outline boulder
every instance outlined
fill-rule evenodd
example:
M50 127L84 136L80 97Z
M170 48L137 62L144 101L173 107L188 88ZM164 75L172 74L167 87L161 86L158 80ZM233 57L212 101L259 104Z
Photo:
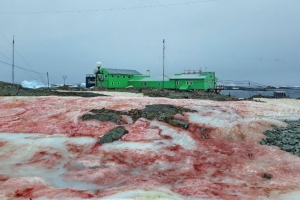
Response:
M119 126L115 128L114 128L105 134L105 135L100 138L99 143L110 143L116 140L119 140L123 135L128 133L128 132L123 126Z

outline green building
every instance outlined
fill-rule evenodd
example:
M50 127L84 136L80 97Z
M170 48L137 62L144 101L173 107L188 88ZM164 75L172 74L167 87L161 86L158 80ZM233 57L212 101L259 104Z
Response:
M183 73L177 74L171 77L165 77L164 79L161 77L153 78L149 76L140 74L137 70L119 69L104 68L98 67L98 70L95 72L96 76L96 84L98 87L113 88L125 88L129 87L142 88L162 88L166 89L189 90L212 90L216 89L218 80L214 72L202 72L201 70L195 71L187 70Z
M135 70L120 69L102 68L101 68L97 71L96 76L96 84L98 87L113 88L125 88L129 86L129 81L135 77L136 76L141 76L143 75Z

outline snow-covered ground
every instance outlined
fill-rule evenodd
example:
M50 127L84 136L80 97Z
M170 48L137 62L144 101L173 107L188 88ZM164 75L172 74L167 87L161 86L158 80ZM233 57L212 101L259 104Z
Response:
M143 93L139 93L125 92L121 92L105 91L78 91L78 92L82 92L93 93L102 94L115 97L143 97L144 95ZM58 90L56 91L63 92L77 92L77 91L60 90Z
M300 199L300 158L272 146L263 146L258 143L264 136L263 132L276 126L285 126L283 119L300 119L300 100L273 100L259 99L263 102L240 101L236 102L222 102L199 100L119 96L113 97L82 98L78 97L0 97L0 199L156 199ZM101 145L96 141L107 132L118 125L112 122L82 121L79 117L92 109L99 109L103 108L120 110L141 109L150 104L170 104L196 110L196 112L175 116L175 118L187 121L191 126L186 130L157 121L141 118L134 123L130 119L126 118L130 123L124 126L129 132L118 141ZM261 176L265 173L273 175L272 179L266 179Z

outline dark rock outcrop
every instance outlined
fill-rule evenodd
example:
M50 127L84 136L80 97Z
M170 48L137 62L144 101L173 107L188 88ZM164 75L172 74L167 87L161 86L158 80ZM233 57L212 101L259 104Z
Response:
M189 91L169 90L155 89L147 88L142 90L142 91L144 94L144 95L152 97L165 97L173 99L203 99L221 101L234 101L238 100L238 98L225 96L226 95L215 94L217 93L203 91L199 90Z
M264 134L268 137L267 138L260 141L260 144L265 145L271 145L278 146L281 150L289 152L295 155L300 156L300 119L295 121L290 121L286 120L285 122L288 124L287 127L283 127L275 128L271 130L267 130Z
M88 120L95 119L101 121L110 121L119 124L125 124L125 122L121 121L121 114L128 114L125 112L117 111L109 109L101 108L103 109L94 109L89 112L91 113L84 114L81 118L84 120Z
M159 121L161 121L169 124L173 126L180 127L187 129L189 125L188 123L182 120L178 120L174 119L173 115L179 114L183 115L183 112L196 112L194 111L189 109L178 107L173 105L163 104L156 104L152 105L148 105L142 110L141 117L152 120L152 119L156 119Z
M115 128L114 128L108 132L102 137L100 138L99 142L102 143L110 143L116 140L119 140L123 135L128 133L128 132L123 126L119 126Z
M231 97L227 95L217 94L213 92L209 92L202 90L192 90L184 91L172 89L166 89L146 88L136 88L130 87L132 88L116 88L112 89L102 88L98 88L95 90L100 91L110 91L108 90L114 91L125 92L138 93L142 93L146 96L153 97L164 97L174 99L203 99L207 100L224 101L238 101L239 99L235 97Z
M264 173L262 176L262 178L271 179L273 176L272 175L268 173Z
M37 89L23 88L21 85L17 84L13 84L0 81L0 96L70 96L89 97L106 96L108 95L99 94L88 92L77 92L73 91L63 92L52 90L47 88L45 89Z
M94 109L89 112L90 113L85 114L80 118L84 120L89 120L94 119L102 121L110 121L119 124L125 124L125 123L122 119L122 115L126 115L130 116L133 120L134 122L140 118L145 118L151 120L155 119L159 121L167 123L173 126L180 127L185 128L183 129L188 129L189 125L188 123L182 120L174 119L174 115L179 114L183 115L183 112L195 112L195 111L188 109L175 106L166 104L156 104L152 105L148 105L142 110L136 109L132 109L128 112L124 111L117 111L109 109L101 108L103 109Z

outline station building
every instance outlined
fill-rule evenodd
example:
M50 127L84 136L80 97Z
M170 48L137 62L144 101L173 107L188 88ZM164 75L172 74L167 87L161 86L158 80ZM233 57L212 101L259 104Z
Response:
M214 72L203 72L200 70L186 70L182 73L176 74L171 77L151 77L148 75L144 75L139 72L135 70L126 69L122 69L104 68L98 67L98 70L95 71L95 76L87 75L86 82L88 87L94 84L99 87L104 87L109 89L134 87L135 88L154 88L182 90L214 90L217 86L218 80Z

